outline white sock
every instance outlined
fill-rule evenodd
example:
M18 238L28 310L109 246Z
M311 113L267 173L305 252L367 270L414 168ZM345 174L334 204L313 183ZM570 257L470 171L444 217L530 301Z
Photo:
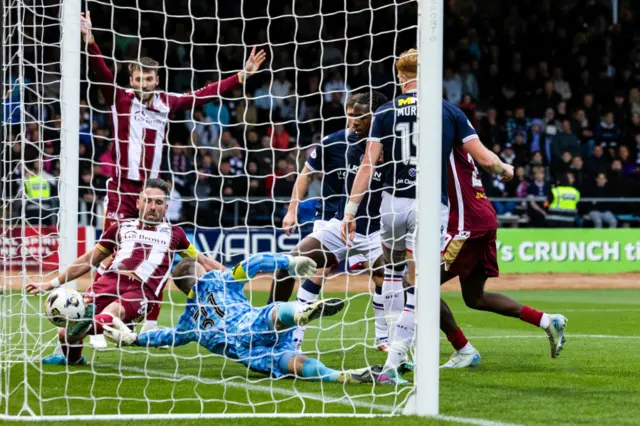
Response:
M384 272L384 278L382 288L382 293L384 297L385 312L402 311L404 307L404 290L402 281L404 275L404 271L396 271L391 267L385 265Z
M385 315L384 302L384 297L381 293L380 287L376 287L376 291L373 296L373 300L372 302L374 314L375 324L375 337L377 341L384 340L388 340L389 336L389 332L387 322Z
M296 299L298 303L297 307L298 311L302 310L305 306L314 302L318 299L319 293L321 287L307 280L300 287L297 292ZM293 333L293 340L295 349L300 350L306 329L306 326L301 326L297 325ZM314 291L310 291L304 287L308 287ZM319 292L315 292L316 289Z
M544 313L541 318L539 326L544 329L548 328L550 324L550 317L548 314Z
M405 360L413 340L415 332L415 311L406 307L400 316L397 323L393 341L389 349L385 367L395 369Z
M468 342L463 348L458 351L458 352L466 354L471 352L475 351L475 348Z

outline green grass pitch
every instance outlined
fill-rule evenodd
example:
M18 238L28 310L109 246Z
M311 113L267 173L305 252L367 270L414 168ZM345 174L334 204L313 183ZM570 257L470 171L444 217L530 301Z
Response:
M588 290L550 291L521 291L508 293L522 302L551 313L561 312L569 318L567 344L559 359L551 360L544 332L517 320L466 309L457 293L444 293L464 331L483 356L482 365L476 369L440 372L440 406L442 415L514 424L608 424L625 425L640 424L640 334L637 327L640 310L640 290ZM37 415L200 413L363 413L386 414L407 397L408 389L386 386L321 384L296 380L271 380L193 345L167 350L132 348L122 351L114 347L102 352L84 351L92 365L78 368L50 367L44 368L35 361L9 363L25 355L32 356L43 341L51 341L55 332L46 320L37 317L43 299L29 298L26 307L19 295L2 296L2 360L0 409L3 414L15 415L22 411L26 395L30 409ZM369 294L351 294L346 309L337 316L323 319L308 330L303 350L321 353L323 362L332 368L355 368L384 361L385 355L363 345L372 343L374 330ZM357 419L313 420L337 422L341 424L400 424L404 425L451 424L444 419L428 420L401 417L390 419ZM259 421L261 425L301 424L299 418L282 419L236 419L223 422L241 425ZM160 324L168 324L181 313L181 308L164 306ZM444 338L441 342L441 361L445 362L452 350ZM211 424L211 420L179 420L175 425ZM253 297L255 305L261 305L267 295L257 292ZM30 332L27 338L17 331L26 327ZM158 426L169 421L141 422ZM28 322L21 321L24 311L30 316ZM175 302L184 300L178 294L172 293ZM16 333L7 340L8 332Z

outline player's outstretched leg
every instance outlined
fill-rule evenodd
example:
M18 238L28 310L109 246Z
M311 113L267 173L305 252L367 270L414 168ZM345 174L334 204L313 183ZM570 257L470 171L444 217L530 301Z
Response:
M298 304L295 302L290 302L278 304L276 309L273 310L273 314L272 321L275 320L274 324L275 330L281 330L288 329L297 325L306 326L310 322L324 316L332 316L341 311L344 307L344 302L340 299L335 298L333 299L320 300L306 306L302 309L298 309Z
M378 381L382 367L380 365L359 369L354 369L342 371L332 369L324 365L320 360L313 358L309 358L301 354L294 352L286 352L279 358L278 367L281 372L286 372L293 375L313 381L331 382L345 384L372 383Z
M445 301L441 299L440 318L440 327L453 347L455 351L451 357L441 368L459 368L474 367L480 365L481 357L478 351L473 347L457 324L451 311Z
M468 276L460 278L463 298L467 306L473 309L493 312L502 315L516 318L545 330L550 344L551 357L556 358L563 348L565 341L565 330L568 320L561 314L547 314L524 305L504 295L497 293L485 292L484 287L487 279L483 267L479 264Z

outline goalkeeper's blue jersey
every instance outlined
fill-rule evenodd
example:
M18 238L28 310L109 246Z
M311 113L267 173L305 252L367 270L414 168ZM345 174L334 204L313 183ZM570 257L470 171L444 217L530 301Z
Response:
M288 269L291 257L281 254L257 254L239 264L231 270L223 271L212 271L203 276L192 289L188 297L185 310L174 328L155 330L142 333L138 336L138 345L155 347L168 345L177 346L193 342L197 342L213 353L225 355L232 358L239 359L245 356L247 345L273 346L273 329L268 325L270 309L260 308L253 308L244 293L244 284L257 274L273 272L277 269Z

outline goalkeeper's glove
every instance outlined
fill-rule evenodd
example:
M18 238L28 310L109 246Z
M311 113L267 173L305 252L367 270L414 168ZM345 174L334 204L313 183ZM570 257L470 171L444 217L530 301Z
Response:
M305 278L309 277L313 275L317 272L317 265L315 261L308 257L302 256L297 256L295 257L290 257L290 261L289 265L288 270L289 275L293 277Z
M134 332L123 322L118 318L113 318L112 326L107 325L103 325L104 334L106 338L112 341L119 346L130 346L137 343L138 334Z

